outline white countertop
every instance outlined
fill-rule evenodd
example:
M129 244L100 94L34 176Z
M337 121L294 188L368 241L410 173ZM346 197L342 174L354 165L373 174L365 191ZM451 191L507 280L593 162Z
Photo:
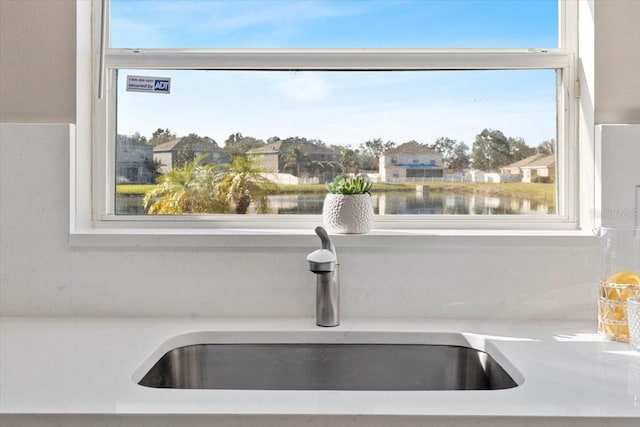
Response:
M197 425L213 421L227 425L292 425L304 422L308 425L420 425L428 420L436 425L457 426L472 418L487 425L570 425L563 421L580 421L580 425L640 425L640 355L627 344L606 341L595 335L595 323L565 322L440 321L343 319L338 328L316 328L313 319L89 318L0 318L0 413L4 425L17 425L31 417L43 426L49 420L71 425L77 416L78 424L107 425L115 419L123 423L133 416L141 426L147 418L157 425L164 420L169 426L188 416ZM441 332L460 333L475 348L488 350L522 384L512 389L491 391L308 391L196 390L153 389L137 385L136 381L165 351L182 343L215 339L245 341L266 340L349 341L350 336L372 336L379 340L403 340L424 339Z

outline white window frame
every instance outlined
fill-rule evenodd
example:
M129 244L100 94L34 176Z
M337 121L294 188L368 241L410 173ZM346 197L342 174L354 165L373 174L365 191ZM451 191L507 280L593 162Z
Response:
M558 215L540 216L530 215L476 216L433 215L425 216L398 215L377 217L373 233L383 234L395 230L419 234L429 230L451 230L484 231L488 234L500 234L500 230L530 232L564 232L591 228L591 218L584 214L591 207L592 182L584 183L585 169L580 167L578 155L584 148L578 136L579 121L578 80L578 0L559 0L560 48L548 49L283 49L256 50L238 49L105 49L103 58L99 56L100 44L101 0L78 2L78 131L72 157L72 234L97 233L130 233L133 229L140 233L180 234L182 230L196 230L200 233L244 234L250 230L271 233L287 230L310 230L321 221L319 215L245 215L131 216L114 214L115 175L115 120L109 121L109 117L115 117L115 71L120 68L143 69L188 69L237 70L254 69L279 70L406 70L561 69L562 80L558 86L558 201ZM98 97L101 65L104 71L104 96Z

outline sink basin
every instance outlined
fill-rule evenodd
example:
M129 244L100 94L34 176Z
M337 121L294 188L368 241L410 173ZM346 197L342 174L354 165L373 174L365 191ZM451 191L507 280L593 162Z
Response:
M159 388L193 389L288 390L494 390L516 387L517 383L488 353L465 346L422 344L319 343L221 343L217 344L196 344L177 347L166 352L146 373L138 383L143 386Z

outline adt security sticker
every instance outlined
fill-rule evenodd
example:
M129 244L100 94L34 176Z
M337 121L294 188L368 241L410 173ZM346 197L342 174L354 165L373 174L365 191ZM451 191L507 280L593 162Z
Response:
M170 94L170 86L171 80L170 78L154 77L137 76L127 75L127 84L126 91Z

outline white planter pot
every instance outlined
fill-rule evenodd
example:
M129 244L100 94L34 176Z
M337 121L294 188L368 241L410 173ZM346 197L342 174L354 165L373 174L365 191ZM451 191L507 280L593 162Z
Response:
M356 194L352 195L332 194L331 193L326 195L323 206L323 223L326 230L333 233L352 234L360 234L367 233L371 228L373 224L374 212L370 194Z

